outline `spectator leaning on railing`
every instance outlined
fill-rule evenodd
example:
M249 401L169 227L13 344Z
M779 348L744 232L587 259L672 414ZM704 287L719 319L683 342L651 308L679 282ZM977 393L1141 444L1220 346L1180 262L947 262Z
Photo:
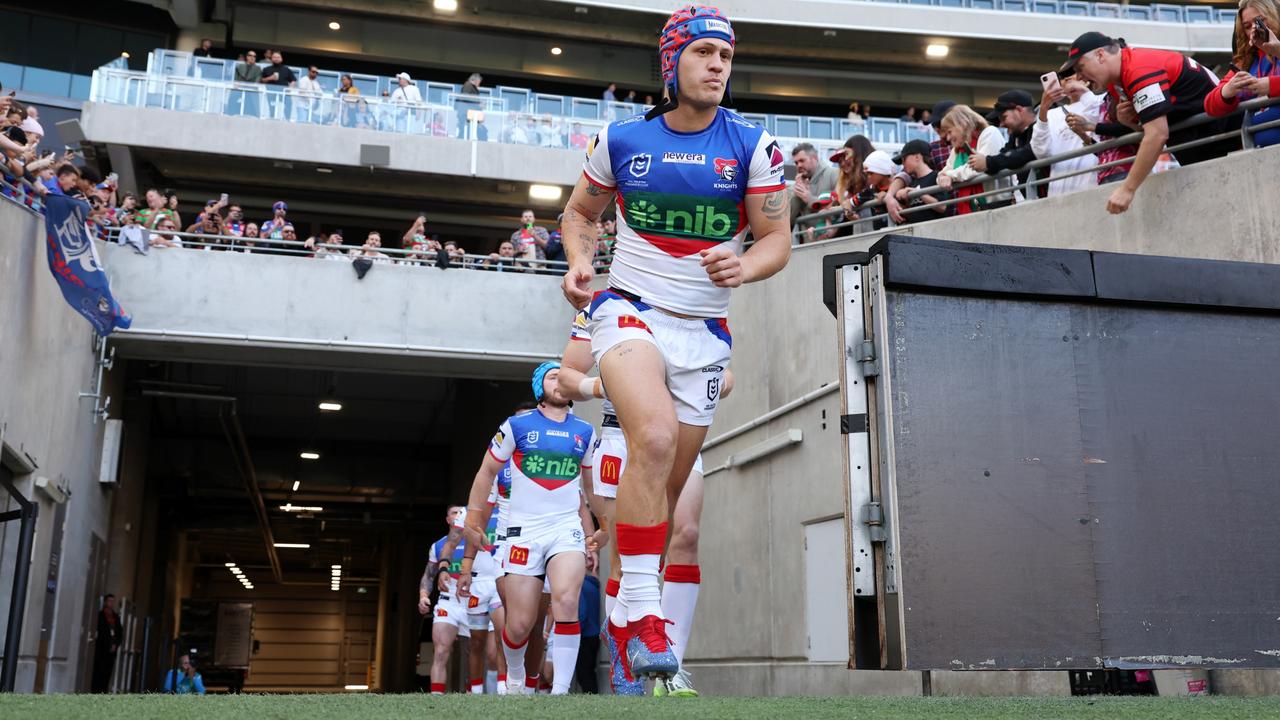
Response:
M516 255L526 262L545 259L545 249L550 237L546 229L536 225L536 218L533 209L526 209L522 212L520 227L512 233L510 240L515 249Z
M1208 114L1219 117L1228 115L1236 110L1240 102L1259 97L1275 97L1280 95L1280 21L1280 3L1275 0L1241 0L1235 22L1233 69L1204 100L1204 109ZM1280 104L1249 111L1251 126L1280 119ZM1257 132L1254 136L1255 145L1262 147L1280 143L1280 126Z
M946 217L947 207L938 205L941 193L927 194L914 198L908 198L908 194L913 190L937 186L938 173L930 164L931 148L928 142L917 139L908 142L892 160L896 164L901 166L901 171L895 177L890 187L890 193L897 196L892 198L895 205L900 208L904 208L894 220L899 223L913 223ZM885 199L887 206L892 195L886 195Z
M797 170L796 179L791 188L790 215L793 226L801 232L812 226L811 222L804 227L796 227L797 218L817 211L830 205L836 185L837 171L827 163L823 162L814 146L806 141L796 145L792 150L792 156Z
M1080 35L1072 44L1060 75L1076 72L1095 91L1107 91L1116 102L1118 120L1144 135L1126 181L1112 192L1107 204L1108 212L1124 213L1130 206L1137 189L1151 172L1167 144L1172 146L1221 133L1231 125L1225 119L1203 123L1171 133L1170 127L1203 111L1205 99L1217 86L1217 78L1195 61L1175 52L1127 47L1122 39L1113 39L1096 31ZM1237 137L1172 152L1181 166L1221 156L1240 146Z
M971 154L967 163L975 170L993 175L1006 170L1015 172L1019 184L1025 183L1029 176L1029 170L1022 169L1036 158L1030 143L1036 117L1034 110L1034 99L1027 92L1017 89L1004 92L998 97L994 110L986 119L992 125L1005 128L1010 136L999 153L989 155L981 152ZM988 204L990 209L1022 199L1022 193L1015 193L1011 200Z
M967 162L971 156L979 153L990 156L997 155L1004 142L1000 132L970 107L961 104L953 107L942 120L941 127L943 135L952 147L952 151L943 167L939 171L938 183L944 189L951 189L954 184L959 185L982 174ZM966 214L1008 205L1013 202L1013 191L995 194L956 204L956 214ZM1012 187L1013 177L988 179L982 184L955 188L953 195L958 198L971 196L1005 187Z
M1059 87L1052 91L1046 90L1042 98L1032 137L1032 147L1037 158L1044 158L1082 148L1083 142L1082 137L1072 130L1067 121L1069 116L1081 117L1089 124L1097 125L1101 118L1101 98L1090 91L1083 81L1073 76L1062 79ZM1056 196L1095 186L1097 182L1097 172L1081 174L1049 182L1048 196ZM1098 162L1096 155L1084 155L1054 163L1051 167L1051 176L1084 170L1096 166ZM1052 106L1065 98L1071 102L1063 107Z

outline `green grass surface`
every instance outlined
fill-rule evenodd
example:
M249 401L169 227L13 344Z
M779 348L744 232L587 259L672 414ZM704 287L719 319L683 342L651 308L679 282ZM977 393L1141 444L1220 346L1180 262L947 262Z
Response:
M885 698L863 697L815 698L722 698L672 699L593 697L473 697L456 695L439 698L418 694L398 695L339 695L147 696L0 695L0 718L30 720L71 718L93 720L162 718L166 720L267 720L279 718L314 720L453 717L462 720L524 720L576 718L665 720L671 718L773 720L830 718L880 720L975 718L983 720L1001 720L1005 718L1131 720L1215 720L1221 718L1280 718L1280 698Z

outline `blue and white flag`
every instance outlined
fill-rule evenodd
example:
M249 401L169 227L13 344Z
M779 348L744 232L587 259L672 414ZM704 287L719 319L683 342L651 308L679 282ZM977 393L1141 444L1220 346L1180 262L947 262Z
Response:
M86 202L63 195L48 194L45 199L45 217L49 266L67 302L90 322L98 334L105 337L117 328L127 329L131 324L131 319L114 299L110 291L108 279L94 247L93 239L86 226L85 219L91 207Z

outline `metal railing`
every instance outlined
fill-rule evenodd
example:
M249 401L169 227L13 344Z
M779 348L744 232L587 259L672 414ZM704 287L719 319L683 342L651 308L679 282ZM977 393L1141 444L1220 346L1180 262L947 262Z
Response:
M992 10L1014 13L1049 14L1117 20L1131 20L1181 24L1229 24L1234 22L1236 9L1167 4L1133 5L1127 3L1089 2L1082 0L868 0L879 3L919 5L956 9Z
M93 102L206 114L248 117L304 124L366 129L403 134L472 139L482 141L584 150L592 137L606 125L608 121L507 111L505 99L453 93L445 94L443 103L414 103L373 96L325 94L272 85L221 81L181 76L160 75L110 68L100 68L94 72L90 98Z
M0 173L0 196L39 214L43 211L43 204L42 195L32 183L23 178L16 178Z
M368 249L361 245L336 244L268 238L247 238L229 235L213 235L180 231L145 230L144 238L152 251L175 250L219 251L350 262L364 256L374 263L426 267L438 267L438 257L434 251L424 253L415 250L383 247ZM451 256L446 269L457 269L524 273L561 276L569 269L567 261L530 259L520 257L496 258L492 255L465 253ZM121 239L121 226L105 227L105 241L123 245L129 244ZM598 255L593 261L593 268L598 272L608 272L609 258ZM177 238L181 246L169 247L153 244L156 239L168 240Z
M1037 200L1037 193L1029 190L1049 183L1133 163L1134 157L1127 157L1077 170L1040 177L1038 172L1058 163L1119 147L1139 144L1144 136L1142 131L1135 132L1036 160L1014 170L1006 170L994 175L984 173L964 182L954 182L949 189L938 185L911 190L907 195L909 201L928 195L951 193L958 189L994 182L998 185L993 189L929 204L909 207L904 204L902 210L914 214L940 207L944 208L963 203L1021 192L1025 201ZM835 235L825 240L837 239L874 231L875 222L885 221L893 228L940 218L898 223L888 214L884 199L875 199L858 206L857 212L869 214L827 225L817 225L825 220L844 216L844 208L834 208L798 217L793 228L793 244L802 244L810 228L825 235L836 230ZM1231 115L1245 113L1245 120L1239 130L1233 129L1165 147L1164 152L1172 153L1226 140L1239 136L1245 149L1254 148L1254 133L1280 126L1280 119L1254 125L1249 122L1251 111L1280 103L1280 98L1262 97L1243 102ZM1183 130L1219 121L1224 118L1201 113L1169 126L1171 136ZM1016 182L1016 174L1023 171L1030 171L1026 182ZM1002 186L999 181L1011 178L1015 181Z

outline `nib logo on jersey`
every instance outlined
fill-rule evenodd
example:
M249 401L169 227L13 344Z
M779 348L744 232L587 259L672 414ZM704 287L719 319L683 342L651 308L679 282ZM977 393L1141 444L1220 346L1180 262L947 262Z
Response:
M628 226L644 239L673 257L686 257L706 248L731 240L745 223L741 205L727 198L644 192L633 192L628 194L624 208L624 218Z
M527 453L517 451L513 456L512 461L523 474L535 483L548 490L556 490L575 480L580 474L579 460L570 454L552 451L534 450Z

